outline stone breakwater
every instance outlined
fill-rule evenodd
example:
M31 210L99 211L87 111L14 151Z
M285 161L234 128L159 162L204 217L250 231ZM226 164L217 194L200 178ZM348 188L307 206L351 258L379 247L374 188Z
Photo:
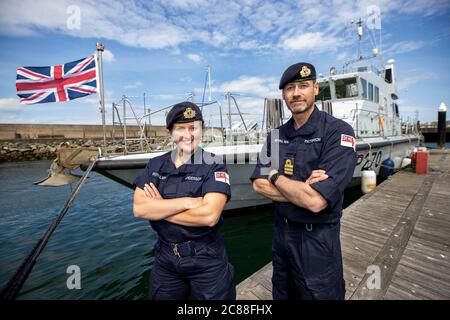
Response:
M62 146L65 147L103 147L103 140L94 140L72 139L74 140L58 141L12 141L0 141L0 162L13 162L39 160L52 160L56 158L58 148ZM167 138L162 138L157 141L154 139L147 145L145 142L143 147L149 151L156 150L156 151L165 149L169 147L170 143ZM106 148L106 153L120 153L124 152L124 145L122 141L107 141ZM136 151L140 149L140 143L138 142L127 143L127 151Z

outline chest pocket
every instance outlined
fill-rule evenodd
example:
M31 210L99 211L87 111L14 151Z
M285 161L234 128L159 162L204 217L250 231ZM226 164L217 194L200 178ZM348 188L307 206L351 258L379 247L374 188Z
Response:
M195 176L190 174L186 175L172 175L167 177L166 181L160 181L160 187L158 188L164 198L194 197L198 197L201 196L202 190L202 185L204 181L204 177L200 176Z
M279 173L285 173L285 171L286 161L290 161L292 160L295 162L291 164L294 165L295 163L296 145L294 144L286 145L288 144L280 144L279 149L280 147L279 155L280 153L280 158L278 159L272 159L273 162L272 165L273 168L278 168ZM296 175L296 171L293 167L294 176ZM291 162L287 165L290 166Z
M160 188L159 189L162 196L164 198L170 199L171 198L175 198L177 197L178 189L179 184L174 181L170 181L172 179L168 179L169 181L164 181L166 182L160 184Z
M312 171L318 169L324 169L319 167L322 147L322 142L315 142L317 143L303 144L299 145L296 152L295 161L295 168L300 179L304 181L310 176Z

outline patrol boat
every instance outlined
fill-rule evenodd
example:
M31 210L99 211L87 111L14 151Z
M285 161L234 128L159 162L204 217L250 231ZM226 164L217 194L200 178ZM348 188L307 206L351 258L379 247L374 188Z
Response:
M414 125L401 123L397 102L395 61L390 59L382 69L360 66L355 69L347 67L341 74L332 69L330 75L318 77L319 93L316 99L316 106L321 110L350 124L354 129L356 137L356 150L358 158L351 185L355 186L361 183L361 170L373 170L378 174L384 160L391 159L394 163L394 170L402 168L403 159L409 157L414 149L420 142L421 138ZM255 166L258 154L261 150L268 131L281 125L291 117L284 117L283 102L279 99L266 99L264 107L267 121L263 130L259 130L250 122L246 121L236 124L230 124L230 128L219 130L224 135L209 135L209 142L203 147L207 151L222 157L229 170L232 193L231 201L226 205L226 210L248 207L269 203L271 201L253 192L249 178ZM132 189L134 180L151 158L161 155L166 151L118 155L105 155L98 160L93 170Z
M414 149L423 139L414 123L401 123L399 112L395 61L391 59L377 68L372 65L366 66L361 64L371 59L383 59L376 48L370 56L362 56L359 51L357 58L345 63L340 73L333 66L328 76L319 75L317 79L319 84L319 93L316 99L316 106L323 111L350 124L354 129L356 140L357 163L350 186L361 184L361 172L365 170L374 170L377 175L387 159L394 163L393 170L399 170L408 163L404 159L410 157ZM201 104L202 108L217 104L220 110L221 130L211 131L203 149L222 157L229 170L232 193L231 201L225 206L226 210L248 207L269 203L269 200L253 192L249 178L253 172L258 155L262 148L267 132L285 123L291 117L285 117L283 101L279 99L265 99L263 124L259 130L253 122L245 121L231 92L227 92L229 128L224 129L222 118L222 106L210 96L208 102ZM149 159L160 155L167 151L143 152L135 154L113 155L105 155L99 158L93 170L132 189L135 177L142 171ZM241 120L239 123L231 124L230 102L234 102ZM359 42L362 37L362 19L357 22ZM136 122L141 126L144 117ZM127 140L125 135L125 154ZM208 80L211 72L208 68ZM170 106L160 110L167 110ZM126 104L124 100L124 112Z

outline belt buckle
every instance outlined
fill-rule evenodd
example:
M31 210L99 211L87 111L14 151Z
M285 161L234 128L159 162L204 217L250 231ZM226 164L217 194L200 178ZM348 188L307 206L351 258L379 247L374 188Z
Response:
M173 247L172 247L174 255L180 258L181 258L181 254L180 256L178 249L178 244L173 244Z

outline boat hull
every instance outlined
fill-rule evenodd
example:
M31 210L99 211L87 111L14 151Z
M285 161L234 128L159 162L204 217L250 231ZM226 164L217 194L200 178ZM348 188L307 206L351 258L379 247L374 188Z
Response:
M255 193L252 188L249 178L254 170L257 155L261 149L263 145L238 145L240 146L226 147L226 153L224 147L213 147L204 149L218 155L222 155L229 171L232 190L232 198L226 205L225 210L239 209L247 207L251 207L270 203L271 201ZM378 174L381 167L380 164L385 160L390 158L396 162L396 169L400 169L402 159L411 155L413 149L420 142L417 136L400 136L389 139L367 139L357 142L356 150L358 158L351 183L348 187L356 186L360 184L361 178L361 171L368 169L374 170ZM149 159L150 159L163 153L149 153L138 155L111 157L100 158L93 170L107 177L130 188L133 188L133 181L142 171Z

